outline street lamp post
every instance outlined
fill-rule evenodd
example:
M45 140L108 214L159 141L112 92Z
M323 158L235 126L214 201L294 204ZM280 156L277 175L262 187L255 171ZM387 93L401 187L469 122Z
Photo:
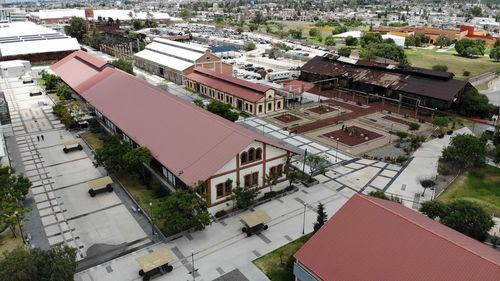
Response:
M390 138L389 139L389 143L391 143L392 139L393 127L394 123L391 123L391 128L389 134Z
M150 209L151 221L150 220L151 224L152 235L155 235L154 226L153 219L152 202L149 202Z
M305 234L305 221L306 207L306 203L303 203L304 207L303 214L303 225L302 234Z
M338 150L339 138L336 138L336 143L337 141L336 146L336 150L335 159L335 163L337 163L338 155Z
M304 156L303 167L302 172L304 175L305 171L305 167L307 156L307 147L305 150Z

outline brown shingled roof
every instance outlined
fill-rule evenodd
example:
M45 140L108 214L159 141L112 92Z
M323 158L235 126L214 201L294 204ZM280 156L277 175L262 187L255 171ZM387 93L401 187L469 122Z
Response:
M300 265L304 267L323 280L341 280L428 281L468 281L472 280L497 281L500 276L500 252L460 233L400 204L391 201L355 194L301 249L294 255Z

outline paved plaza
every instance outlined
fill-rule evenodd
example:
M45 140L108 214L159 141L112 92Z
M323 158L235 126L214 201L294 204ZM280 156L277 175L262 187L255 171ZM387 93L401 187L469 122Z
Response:
M24 84L20 79L8 78L0 81L0 87L4 92L8 103L12 121L12 125L4 125L3 129L7 138L7 147L11 162L18 172L22 172L31 180L33 184L26 202L32 209L28 215L28 220L25 225L25 230L31 238L32 247L47 248L54 245L65 244L78 249L77 260L89 258L89 251L99 259L100 248L118 247L127 248L151 243L148 236L119 197L120 189L116 186L117 192L100 194L92 199L88 194L87 181L102 177L105 172L93 166L90 149L82 143L85 149L81 151L74 151L66 154L62 151L63 147L62 142L78 137L65 130L63 125L52 112L53 101L46 95L30 96L29 91L34 87L41 89L36 83Z

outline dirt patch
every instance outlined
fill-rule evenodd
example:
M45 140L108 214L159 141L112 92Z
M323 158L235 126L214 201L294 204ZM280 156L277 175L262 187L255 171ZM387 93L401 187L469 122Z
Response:
M315 107L307 109L307 110L320 115L330 113L336 111L336 109L329 106L324 105L320 105L320 106Z
M376 139L382 137L383 135L374 132L366 129L355 126L347 126L341 129L324 134L321 136L334 140L338 138L341 143L348 146L354 146Z
M287 113L280 115L273 118L283 123L289 123L297 121L303 119L294 115Z
M393 117L394 116L385 115L387 116L383 116L382 118L388 120L399 123L405 125L409 126L410 122L408 121Z

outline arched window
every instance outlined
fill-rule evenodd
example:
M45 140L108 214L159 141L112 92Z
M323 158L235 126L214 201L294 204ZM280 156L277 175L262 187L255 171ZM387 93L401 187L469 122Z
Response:
M254 148L250 148L248 152L248 159L249 161L253 161L255 158L255 150Z
M242 152L241 155L241 162L242 164L247 162L247 154L246 152Z
M262 150L261 148L257 148L256 150L256 154L255 158L256 160L260 160L262 157Z

